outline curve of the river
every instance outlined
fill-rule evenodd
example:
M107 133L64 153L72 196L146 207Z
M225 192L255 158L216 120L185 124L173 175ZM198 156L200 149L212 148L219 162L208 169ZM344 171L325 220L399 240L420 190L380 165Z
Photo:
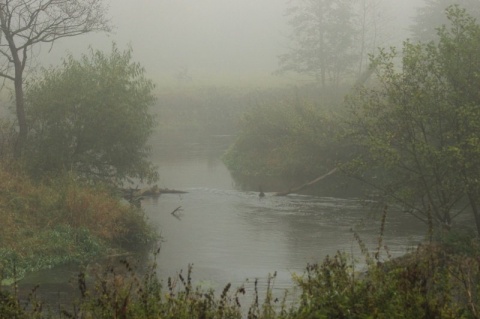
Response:
M180 138L160 135L153 139L153 162L157 165L160 176L159 187L186 191L186 194L163 194L158 198L147 198L142 201L142 205L151 224L158 229L162 237L160 252L157 257L158 273L164 280L193 264L193 282L207 288L213 288L218 292L228 283L232 283L233 287L248 286L258 277L260 291L264 290L269 274L277 273L275 287L279 291L292 285L292 273L301 274L307 263L321 262L325 257L343 251L355 258L359 270L365 262L354 236L354 231L371 250L377 249L380 229L381 208L372 206L359 199L352 198L311 196L294 194L278 197L267 191L265 198L259 198L257 189L238 186L221 160L221 156L232 141L232 137L224 135L194 136ZM389 212L387 219L383 240L392 256L401 255L424 238L426 227L407 214ZM40 294L52 302L64 299L68 302L72 287L67 283L78 274L78 268L67 266L31 274L21 281L27 292L30 286L40 284ZM171 214L177 207L181 207L175 214Z
M381 209L372 206L359 199L309 196L293 194L285 197L279 197L267 192L265 198L260 198L254 189L239 189L220 159L222 153L232 140L229 136L213 135L199 139L186 139L174 141L170 139L155 139L154 151L155 164L159 167L160 179L159 186L183 190L186 194L163 194L157 199L147 199L142 202L149 219L159 230L164 240L158 258L159 273L163 277L175 275L180 269L186 269L188 264L194 264L193 276L196 282L219 288L229 282L239 286L248 278L266 279L269 273L277 272L276 285L281 287L291 285L291 273L301 273L308 263L319 262L327 255L335 254L339 250L357 257L359 268L364 262L354 235L355 231L370 249L377 248L380 229ZM425 226L409 215L391 212L387 217L384 242L393 256L405 253L410 246L417 244L425 237ZM174 216L170 213L181 206Z

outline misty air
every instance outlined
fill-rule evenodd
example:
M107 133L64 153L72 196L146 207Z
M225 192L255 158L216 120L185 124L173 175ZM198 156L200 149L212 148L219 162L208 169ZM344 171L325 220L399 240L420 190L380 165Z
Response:
M232 0L0 0L0 228L0 318L137 318L144 319L231 318L265 319L346 318L480 318L480 0Z

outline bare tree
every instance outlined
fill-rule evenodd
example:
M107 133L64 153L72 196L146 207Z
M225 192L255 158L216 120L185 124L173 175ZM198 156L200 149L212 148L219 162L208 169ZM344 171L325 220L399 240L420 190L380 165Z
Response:
M386 15L386 9L382 4L382 0L358 0L356 3L357 17L357 21L359 33L356 39L359 53L358 70L358 75L360 76L364 75L365 67L368 63L370 54L374 53L377 48L377 46L384 45L384 39L383 38L387 31L388 27L388 21Z
M32 55L32 48L41 43L48 43L52 45L58 39L77 36L83 34L96 31L110 31L109 23L106 17L106 8L103 4L103 0L0 0L0 57L4 57L4 62L0 71L0 77L13 81L15 93L15 101L19 132L14 154L16 158L20 157L25 146L28 130L25 109L23 84L24 80L24 73L27 63Z

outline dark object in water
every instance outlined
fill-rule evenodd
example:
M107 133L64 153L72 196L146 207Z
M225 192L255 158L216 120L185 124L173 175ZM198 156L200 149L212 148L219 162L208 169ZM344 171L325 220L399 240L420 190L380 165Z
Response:
M159 196L162 194L183 194L187 193L187 192L179 190L164 188L160 188L156 185L153 186L148 188L141 189L135 188L123 189L123 197L128 200L129 198L136 197L141 197L150 196L154 197Z
M260 190L259 197L261 198L265 197L265 195L261 187L259 187L259 192Z
M180 216L176 214L177 212L178 210L178 212L182 210L181 207L182 206L179 206L171 212L172 213L170 214L179 220L181 220Z

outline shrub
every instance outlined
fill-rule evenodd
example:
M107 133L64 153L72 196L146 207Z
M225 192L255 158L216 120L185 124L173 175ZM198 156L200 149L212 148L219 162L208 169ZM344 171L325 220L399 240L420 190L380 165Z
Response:
M147 142L155 124L154 116L148 112L155 100L152 93L154 86L152 82L145 78L144 70L138 63L132 62L132 49L121 52L114 44L110 54L92 50L89 55L84 55L77 61L70 54L61 67L45 70L40 78L36 79L27 87L26 94L30 128L26 160L32 172L38 176L46 173L57 174L61 172L73 170L78 175L93 179L124 181L129 178L137 178L154 181L158 176L148 160L149 150Z
M336 127L334 117L321 111L309 103L293 103L285 102L272 105L264 105L245 115L241 123L241 132L235 142L228 150L223 158L226 165L233 173L249 176L259 176L308 177L317 176L333 168L338 154L342 152L343 147L338 143L334 145L336 132Z

